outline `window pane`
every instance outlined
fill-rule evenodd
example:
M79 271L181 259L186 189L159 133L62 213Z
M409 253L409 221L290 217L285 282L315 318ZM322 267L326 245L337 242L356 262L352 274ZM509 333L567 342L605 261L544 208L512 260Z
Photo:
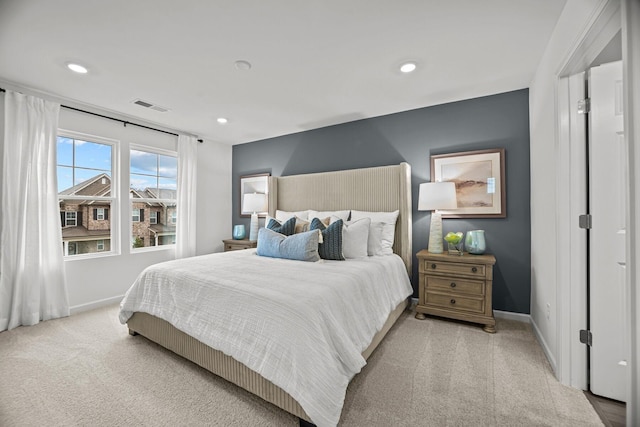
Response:
M143 174L157 176L158 166L158 155L154 153L150 153L136 150L131 150L130 155L131 168L130 170L132 174Z
M75 140L75 166L78 167L94 169L103 172L111 172L111 146L97 143L77 140Z
M159 155L159 168L158 175L163 177L172 178L177 178L177 158L175 157Z
M132 248L137 248L175 244L176 220L176 206L174 202L170 204L138 202L132 201L132 218L135 213L139 212L139 222L132 222L131 239Z
M57 165L73 166L73 141L71 138L63 137L58 136L57 141Z
M156 189L158 185L156 176L141 175L132 173L130 177L130 188L135 190L139 192L141 197L155 197L153 196L148 196L141 193L148 188L152 189Z
M102 196L109 192L111 187L112 146L105 144L83 141L65 137L58 137L57 150L58 163L57 168L58 192L67 195L90 196Z
M57 177L58 191L59 193L69 189L73 186L73 168L69 167L61 166L57 166Z
M176 196L175 191L177 188L177 180L175 179L163 178L159 178L159 188L162 189L173 190L174 194L170 197L169 198L175 198ZM163 198L167 198L168 197L163 196Z
M111 202L61 199L60 204L60 212L62 224L62 234L64 254L67 256L109 251L111 250L111 223L112 217Z

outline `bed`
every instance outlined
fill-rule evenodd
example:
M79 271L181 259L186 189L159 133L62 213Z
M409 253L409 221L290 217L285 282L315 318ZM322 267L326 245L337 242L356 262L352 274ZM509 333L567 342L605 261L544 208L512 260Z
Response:
M292 212L313 209L325 211L352 210L383 212L399 211L393 247L394 256L387 257L384 265L373 259L350 260L342 264L338 261L298 264L313 264L320 276L330 274L329 268L347 268L346 276L350 275L363 282L382 276L386 270L395 270L395 274L402 274L407 282L411 269L412 252L411 239L411 202L410 167L406 162L397 165L353 170L269 178L269 204L271 217L278 210ZM226 354L233 354L233 345L222 341L220 347L204 344L217 342L215 338L196 339L174 315L174 309L156 309L152 303L137 311L121 310L121 321L126 320L131 335L139 334L151 340L294 415L300 419L320 425L337 425L336 413L325 415L313 403L323 395L307 396L305 391L272 374L269 363L262 363L237 352L235 358ZM284 261L256 256L252 250L218 254L184 260L171 261L156 269L164 274L189 275L191 271L202 270L206 264L214 264L222 271L227 271L230 279L241 275L240 270L232 271L232 257L255 264L254 269L266 271L265 263L270 262L269 267ZM340 357L352 360L351 367L357 372L393 325L407 305L407 295L398 299L398 291L393 290L396 305L379 308L380 314L373 313L359 316L375 318L361 328L376 328L357 343L360 354ZM287 295L305 303L286 306L287 316L302 321L300 306L308 311L308 316L314 319L308 327L323 327L349 310L336 308L337 312L331 313L313 302L312 291L297 293L295 281L282 281L286 286ZM252 307L275 311L262 305L260 286L238 289ZM245 318L237 317L233 323L245 331L255 329L262 333L270 328L256 318L248 325ZM181 286L179 279L169 279L169 283L160 293L168 296L168 290ZM175 295L166 298L179 306ZM244 278L237 282L245 284L253 280ZM229 303L238 300L237 295L229 297ZM344 373L344 378L351 378L353 374L349 371ZM306 334L320 334L324 331L314 330ZM346 390L346 383L335 386ZM298 352L297 347L283 353ZM347 270L360 267L359 273ZM240 310L233 310L224 315L232 315ZM346 296L341 296L347 304L351 304ZM368 270L372 277L363 277ZM345 318L337 322L349 322ZM341 291L338 285L334 292ZM142 294L149 291L137 290ZM149 313L163 313L157 316Z

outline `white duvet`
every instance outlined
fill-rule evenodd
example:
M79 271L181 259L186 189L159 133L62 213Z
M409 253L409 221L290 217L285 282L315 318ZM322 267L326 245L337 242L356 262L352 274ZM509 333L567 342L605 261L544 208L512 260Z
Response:
M283 389L296 399L317 427L336 426L339 420L348 383L366 363L361 354L369 345L376 332L380 330L391 311L403 300L413 293L403 261L395 255L336 261L305 262L269 258L257 256L254 250L242 250L189 258L153 265L142 272L121 302L119 319L124 324L136 312L145 312L165 320L184 332L236 359Z

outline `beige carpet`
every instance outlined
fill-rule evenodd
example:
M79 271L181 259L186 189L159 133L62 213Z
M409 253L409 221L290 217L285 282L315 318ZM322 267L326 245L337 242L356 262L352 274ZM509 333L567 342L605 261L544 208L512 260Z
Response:
M110 307L0 333L0 426L181 426L185 425L244 426L296 426L297 419L139 336L131 337L117 319L117 306ZM340 425L345 426L562 426L603 425L581 391L562 386L555 379L541 349L528 324L498 319L498 334L487 334L478 326L430 318L423 321L416 320L411 312L406 312L349 387Z

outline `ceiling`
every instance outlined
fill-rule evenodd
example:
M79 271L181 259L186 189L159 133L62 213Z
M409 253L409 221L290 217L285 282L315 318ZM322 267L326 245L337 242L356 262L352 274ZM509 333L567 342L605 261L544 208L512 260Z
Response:
M178 0L0 0L0 83L16 85L127 116L227 144L243 143L366 118L528 87L566 0L395 0L340 0L308 1L280 0ZM131 103L139 99L170 109L160 113ZM90 70L82 76L66 69L67 62L78 62ZM403 74L398 67L407 60L419 65L413 73ZM252 64L249 70L238 69L233 63L242 59ZM217 124L217 117L228 118L228 124Z

